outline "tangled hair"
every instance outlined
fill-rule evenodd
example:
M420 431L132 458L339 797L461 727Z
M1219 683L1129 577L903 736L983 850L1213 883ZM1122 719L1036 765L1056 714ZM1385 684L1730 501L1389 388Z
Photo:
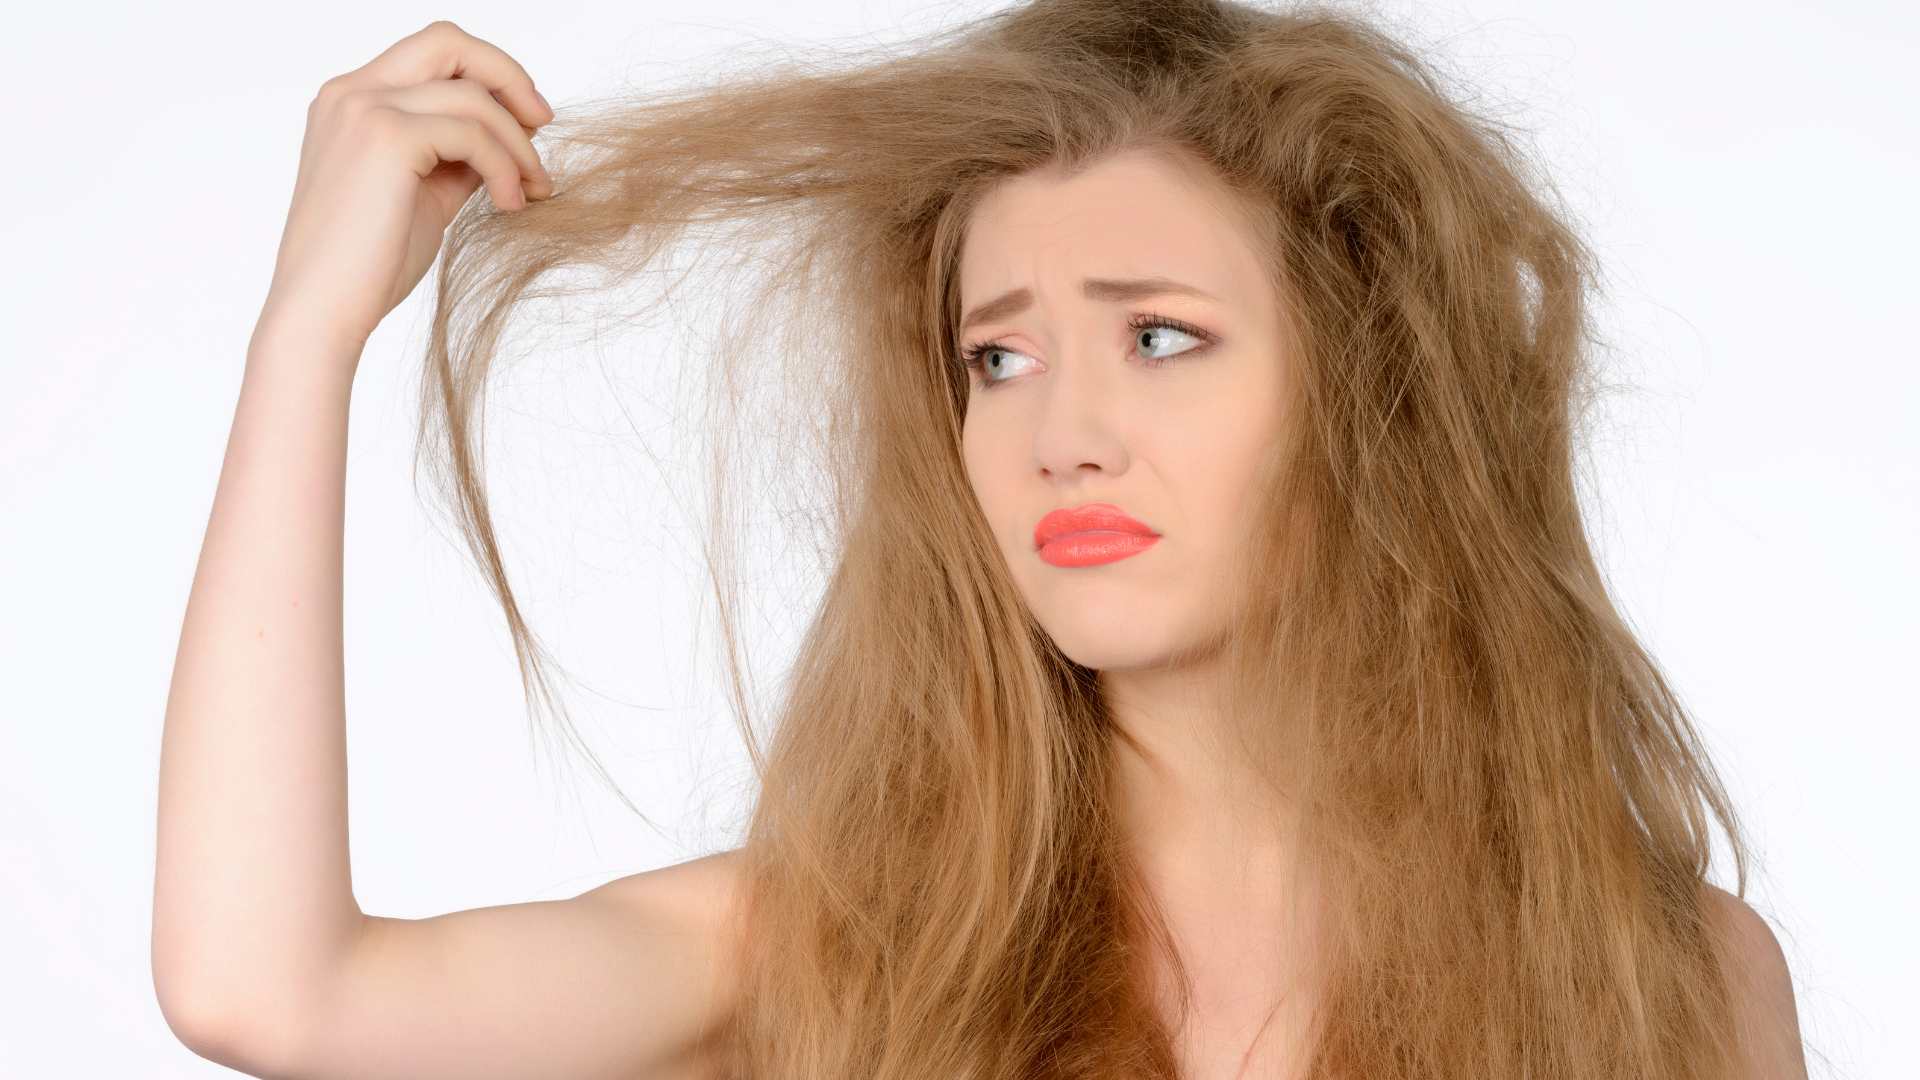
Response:
M1118 150L1141 149L1210 170L1236 196L1285 316L1294 420L1252 497L1265 528L1237 571L1222 690L1239 754L1299 808L1299 857L1327 891L1308 1074L1315 1077L1731 1078L1739 1069L1729 992L1705 908L1711 813L1729 837L1743 896L1750 857L1732 807L1680 702L1612 603L1582 522L1576 437L1596 396L1591 312L1599 265L1509 129L1452 101L1435 66L1369 19L1316 4L1280 8L1223 0L1033 0L850 62L790 61L646 100L566 110L542 135L559 195L504 215L474 200L452 226L440 269L419 436L506 613L528 695L552 703L545 658L509 591L480 478L480 408L508 314L575 266L630 280L661 266L673 245L704 232L758 273L709 358L731 401L775 375L774 408L741 427L779 432L784 486L800 488L800 463L818 462L827 502L826 584L765 739L747 716L738 646L728 439L716 441L716 529L706 557L721 602L731 693L759 786L741 858L739 997L711 1043L732 1076L791 1080L1177 1076L1171 1021L1154 1007L1142 975L1171 939L1115 824L1112 722L1091 671L1062 654L1024 606L969 485L959 447L969 388L955 348L958 256L971 209L994 184L1044 165L1074 173ZM820 340L848 374L821 377Z

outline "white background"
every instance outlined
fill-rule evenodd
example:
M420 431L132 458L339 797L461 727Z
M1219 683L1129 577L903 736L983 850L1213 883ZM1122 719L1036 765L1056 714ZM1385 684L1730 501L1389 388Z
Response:
M1596 447L1603 484L1592 525L1623 606L1690 705L1750 825L1763 862L1748 897L1774 924L1790 961L1814 1076L1910 1077L1916 1053L1898 1035L1918 1010L1912 825L1920 505L1915 342L1920 19L1906 3L1511 3L1383 4L1439 43L1503 116L1532 130L1614 277L1606 318L1615 383ZM148 968L158 747L171 666L252 328L270 276L309 100L320 84L440 16L514 53L555 104L710 72L742 43L893 39L996 4L708 1L692 16L679 4L584 4L38 5L0 39L0 95L9 116L0 220L0 674L0 1076L206 1076L227 1072L180 1047L162 1022ZM587 689L567 696L592 743L660 831L629 817L579 769L558 776L530 749L513 657L494 601L408 475L427 280L370 341L355 387L349 471L345 620L354 886L367 912L405 917L564 895L735 843L748 778L711 662L714 623L687 522L664 494L652 455L688 436L642 411L647 372L536 360L496 404L492 480L512 578L529 619ZM755 662L772 682L785 658L766 644Z

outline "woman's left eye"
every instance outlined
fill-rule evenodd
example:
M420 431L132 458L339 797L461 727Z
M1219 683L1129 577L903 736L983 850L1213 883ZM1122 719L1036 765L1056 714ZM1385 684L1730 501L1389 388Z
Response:
M1204 344L1204 340L1198 332L1190 331L1163 321L1147 321L1136 324L1130 323L1135 328L1135 342L1140 342L1157 333L1164 331L1171 331L1197 340ZM1153 366L1171 357L1165 356L1155 357L1147 356L1149 366Z
M1142 315L1131 319L1128 324L1134 331L1134 342L1142 352L1143 366L1151 368L1162 366L1178 354L1198 351L1213 342L1213 334L1177 320L1151 315ZM963 365L969 369L979 368L984 372L990 367L997 371L1004 370L1004 364L988 363L988 354L1023 355L1001 347L995 342L989 341L966 346L962 351ZM1171 354L1149 355L1143 350L1153 349L1152 339L1156 336L1163 336L1166 330L1193 339L1199 344ZM984 374L978 384L985 390L1007 380Z

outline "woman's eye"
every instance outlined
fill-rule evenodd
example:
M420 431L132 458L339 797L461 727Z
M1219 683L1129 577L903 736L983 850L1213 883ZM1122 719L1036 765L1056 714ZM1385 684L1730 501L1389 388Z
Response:
M1198 338L1194 335L1176 327L1160 324L1150 324L1138 329L1136 333L1136 341L1144 349L1152 347L1144 343L1150 341L1154 335L1164 335L1170 333L1177 336L1191 339L1198 342ZM1168 358L1164 355L1156 357L1143 352L1143 358L1150 360L1158 360Z
M968 366L982 368L983 378L990 383L1002 381L998 376L1007 372L1010 363L1004 357L1021 357L1025 355L998 345L989 343L970 350ZM1015 363L1011 365L1016 371L1019 366Z

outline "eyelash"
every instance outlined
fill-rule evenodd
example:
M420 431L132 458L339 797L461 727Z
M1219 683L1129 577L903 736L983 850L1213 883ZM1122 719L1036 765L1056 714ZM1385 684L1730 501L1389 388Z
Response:
M1172 329L1196 338L1202 344L1172 356L1160 357L1142 357L1143 367L1158 368L1180 358L1194 355L1207 349L1215 340L1214 335L1200 328L1176 319L1150 313L1142 313L1131 318L1127 325L1137 334L1142 330L1156 328ZM995 339L967 345L961 350L962 365L968 370L981 369L986 352L1002 348ZM994 389L1000 380L985 379L984 374L977 384L983 389Z

